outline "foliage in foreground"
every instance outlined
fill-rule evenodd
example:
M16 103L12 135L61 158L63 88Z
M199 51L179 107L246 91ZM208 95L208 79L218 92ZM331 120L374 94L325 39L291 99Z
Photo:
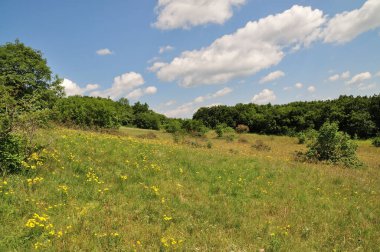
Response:
M171 141L165 142L162 133L156 132L157 138L152 140L64 129L41 131L40 144L51 142L50 146L27 162L31 169L26 173L9 176L0 181L0 251L28 251L34 248L52 251L170 251L257 251L261 249L268 251L352 251L357 250L376 251L379 243L380 222L379 215L374 214L380 210L379 194L380 190L379 171L376 167L358 170L320 165L294 163L278 158L277 153L265 152L264 156L271 155L275 158L261 159L239 153L231 153L227 150L231 144L213 138L214 143L226 145L225 151L218 146L212 149L187 147L187 145L172 145ZM275 137L273 146L282 139ZM249 145L241 145L255 152Z

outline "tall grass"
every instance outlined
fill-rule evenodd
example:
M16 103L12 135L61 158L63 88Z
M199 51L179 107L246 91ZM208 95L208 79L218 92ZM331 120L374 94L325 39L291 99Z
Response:
M173 143L170 135L156 132L157 138L152 139L135 137L148 132L134 129L123 129L117 134L108 134L62 129L40 131L40 142L47 145L46 149L29 161L37 167L29 168L26 173L6 177L0 184L0 251L43 249L51 251L155 251L159 250L222 251L256 251L260 249L267 251L376 251L380 243L379 150L366 143L360 143L359 156L368 166L364 169L354 170L333 166L297 163L292 160L291 151L300 147L293 138L246 135L247 141L253 143L259 139L272 148L268 151L257 151L248 144L215 139L213 135L208 136L213 148L199 148Z

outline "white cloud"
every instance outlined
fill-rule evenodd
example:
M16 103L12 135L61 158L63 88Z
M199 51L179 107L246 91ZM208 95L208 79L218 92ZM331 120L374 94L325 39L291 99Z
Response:
M325 21L322 11L296 5L282 13L275 15L271 15L258 21L248 22L243 28L239 29L233 34L226 35L214 41L210 46L197 50L183 52L181 55L173 59L170 63L157 62L149 69L156 72L158 78L162 81L176 81L182 86L189 87L204 84L215 84L224 83L234 78L252 75L261 70L268 68L277 64L282 60L285 55L284 50L296 46L300 47L309 45L310 43L319 38L320 28Z
M258 104L266 104L272 102L276 100L276 96L274 92L273 91L268 89L264 89L258 94L254 95L253 99L252 97L252 102Z
M220 90L219 90L212 94L210 94L203 96L199 96L194 99L190 102L183 104L172 110L163 113L167 116L170 117L188 117L192 115L190 114L195 112L200 106L199 104L204 102L208 100L218 98L226 95L234 91L230 88L227 87Z
M162 54L166 52L174 50L174 47L173 47L169 45L161 47L160 46L159 53Z
M335 75L329 77L329 80L332 81L336 81L340 79L340 75L339 74L335 74Z
M371 79L372 77L371 73L369 72L365 72L358 74L352 77L352 79L346 82L346 83L350 85L355 84L356 84L365 80Z
M121 97L125 97L128 93L131 90L144 84L144 80L142 76L138 73L133 72L130 72L123 74L114 78L114 81L112 87L108 89L101 91L95 91L91 93L92 96L109 97L112 99L116 99Z
M322 36L324 37L324 41L330 43L344 43L350 41L355 38L362 33L376 28L380 26L380 0L367 0L361 8L353 10L349 12L344 12L338 14L328 22L326 29L323 31Z
M362 91L370 90L375 89L377 85L375 84L377 83L373 83L367 84L361 83L358 85L358 89Z
M191 101L190 103L186 103L172 110L163 113L167 116L170 117L190 117L192 112L195 108L194 109L194 105Z
M286 75L285 74L283 71L275 71L270 73L266 76L261 79L259 83L261 84L273 81L282 77Z
M336 81L340 79L346 79L350 77L350 73L349 71L345 71L347 72L343 72L342 74L336 74L329 77L329 81Z
M217 91L217 92L210 96L212 96L212 98L214 98L221 97L226 95L232 92L233 90L230 88L226 87L222 89Z
M126 95L126 98L133 100L136 100L145 95L151 95L156 93L157 92L157 88L153 86L150 86L144 89L140 88L134 90Z
M301 89L303 86L303 84L299 82L295 84L295 87L299 89Z
M159 29L174 29L179 28L188 29L191 27L211 23L222 24L233 16L233 7L237 7L245 4L246 0L159 0L155 10L158 14L156 23L152 24Z
M89 84L84 88L82 88L74 82L68 79L64 78L64 79L61 85L64 87L64 90L67 96L82 95L89 91L94 90L99 88L99 85L95 84Z
M375 76L380 77L380 71L376 73Z
M113 52L107 48L103 48L105 49L100 49L96 51L97 54L103 56L113 54Z
M341 79L346 79L350 77L350 71L345 71L347 72L342 73L340 76Z
M147 94L153 94L157 93L157 88L153 86L148 86L150 87L145 88L144 93Z
M307 90L308 90L308 92L312 93L316 91L316 90L315 86L309 86Z
M211 103L213 104L209 104L204 107L206 107L210 108L211 107L220 106L224 104L220 103Z
M292 89L292 87L284 87L283 89L284 91L288 91Z
M170 100L168 101L163 105L167 106L171 106L175 104L176 104L176 100Z

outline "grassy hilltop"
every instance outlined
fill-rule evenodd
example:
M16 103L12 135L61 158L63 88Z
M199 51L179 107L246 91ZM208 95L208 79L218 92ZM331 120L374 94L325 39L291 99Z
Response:
M294 138L251 135L240 135L240 139L233 142L215 138L214 133L209 133L206 140L189 137L179 144L174 143L170 134L153 131L123 128L110 134L59 128L39 131L39 142L47 146L41 153L32 155L24 165L28 172L9 176L0 183L0 251L25 251L33 249L45 249L49 251L154 251L162 250L197 251L282 251L377 251L380 243L380 149L372 146L369 141L359 141L358 157L367 165L359 169L350 169L334 166L294 162L293 151L305 149ZM261 144L270 148L251 148L260 139Z

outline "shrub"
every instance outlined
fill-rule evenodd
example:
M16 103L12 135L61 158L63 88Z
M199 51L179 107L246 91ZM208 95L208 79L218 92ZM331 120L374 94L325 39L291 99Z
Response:
M203 136L207 133L208 129L208 128L204 126L202 122L197 120L193 120L189 119L190 120L185 120L182 125L182 129L183 129L188 133L194 136Z
M237 124L236 131L236 132L240 134L244 133L248 133L249 132L249 128L248 126L243 124L239 124L238 126Z
M311 142L315 139L317 135L317 131L313 129L311 129L306 131L298 133L297 136L298 140L298 144L303 144Z
M235 140L236 136L235 130L234 129L230 127L226 127L224 130L225 139L229 142L231 142Z
M210 149L211 149L213 145L211 141L208 141L207 144L207 148Z
M372 142L373 146L378 147L380 147L380 137L375 137L377 138L374 138Z
M225 124L218 124L215 129L215 131L217 135L219 138L223 137L224 131L224 129L228 126Z
M243 143L249 143L249 140L247 138L241 137L238 139L238 142Z
M309 148L306 153L306 157L310 160L327 161L336 164L340 163L346 166L352 167L353 166L359 166L360 163L356 155L357 146L356 143L351 140L348 134L339 131L338 125L335 123L331 123L327 122L319 129L317 136L313 142L308 146Z
M166 132L171 133L179 132L181 129L181 122L180 122L176 120L170 120L165 126L165 128Z
M300 132L297 136L298 140L298 144L304 144L306 141L306 134L304 132Z
M266 144L261 140L256 140L256 142L252 145L252 149L253 148L259 151L270 151L271 149L271 147Z
M160 120L158 116L154 114L147 112L147 113L136 114L134 121L134 125L139 128L146 129L159 130L160 128Z
M25 139L18 135L14 134L4 134L0 136L0 170L3 176L7 174L17 172L21 170L21 164L23 160L27 157L26 149L26 143Z

